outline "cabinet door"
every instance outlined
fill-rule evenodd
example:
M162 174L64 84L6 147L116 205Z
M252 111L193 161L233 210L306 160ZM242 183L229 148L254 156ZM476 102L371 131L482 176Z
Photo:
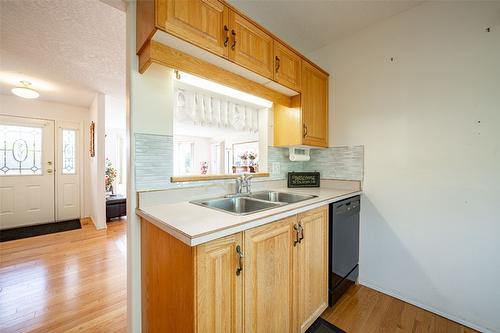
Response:
M275 41L274 44L274 80L281 84L286 86L296 91L300 91L301 87L301 57L291 50L279 42Z
M305 61L302 61L302 90L301 101L302 111L303 133L303 144L313 146L328 147L328 76L312 65Z
M236 271L240 263L237 248L239 246L242 252L242 233L205 243L197 247L196 252L196 276L197 332L204 333L231 333L242 332L242 286L243 275Z
M228 16L229 10L224 4L217 0L158 0L157 6L159 26L163 25L166 31L189 42L206 49L219 55L227 57L229 39Z
M324 206L298 215L298 222L302 229L302 239L297 247L297 263L295 273L297 286L294 289L298 291L297 310L297 314L299 322L299 332L305 332L309 327L321 314L328 307L328 206Z
M273 38L251 22L231 10L229 14L230 38L229 58L236 63L270 79L273 78Z
M245 255L244 264L245 279L244 288L245 307L244 312L244 333L272 333L277 332L289 333L294 332L293 301L293 253L295 249L293 245L293 226L296 221L296 216L245 231L244 236Z

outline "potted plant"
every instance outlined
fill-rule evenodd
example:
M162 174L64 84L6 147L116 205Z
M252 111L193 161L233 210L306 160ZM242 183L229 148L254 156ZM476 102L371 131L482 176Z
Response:
M112 163L108 158L106 158L105 167L105 182L106 192L114 195L113 184L117 176L117 172Z

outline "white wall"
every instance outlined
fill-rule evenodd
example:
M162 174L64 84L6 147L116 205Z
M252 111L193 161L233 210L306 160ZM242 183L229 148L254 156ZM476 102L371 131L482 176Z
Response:
M57 128L61 122L69 122L78 124L80 128L80 145L83 151L79 156L83 156L81 163L82 167L82 172L80 180L80 203L81 217L86 217L90 216L90 206L86 204L89 202L89 164L86 158L88 150L88 142L87 131L89 120L89 109L61 103L43 101L36 99L32 100L20 98L12 95L0 95L0 114L32 118L54 120ZM56 135L59 133L56 130Z
M483 331L500 332L500 171L500 2L428 2L315 52L310 56L331 73L331 107L330 140L335 146L365 144L365 175L361 222L360 280L362 284L381 290ZM485 27L491 27L491 32L485 32Z
M97 93L90 107L89 117L95 124L95 156L91 157L88 155L90 175L89 187L90 203L90 215L94 224L97 229L102 229L106 228L105 196L105 185L104 181L105 169L105 97L103 94Z

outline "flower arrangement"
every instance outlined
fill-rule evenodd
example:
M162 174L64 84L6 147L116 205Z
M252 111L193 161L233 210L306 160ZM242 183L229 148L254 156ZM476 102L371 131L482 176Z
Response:
M249 159L249 152L247 151L246 150L243 154L239 155L239 158L243 161L245 162L246 161Z
M257 153L253 152L248 152L248 158L250 161L254 161L257 157Z
M117 176L117 172L112 163L108 158L106 158L105 165L105 180L106 192L113 192L113 184Z
M247 161L250 160L250 165L252 165L254 164L258 154L252 151L245 151L243 154L239 155L239 157L245 166L246 164L247 166Z

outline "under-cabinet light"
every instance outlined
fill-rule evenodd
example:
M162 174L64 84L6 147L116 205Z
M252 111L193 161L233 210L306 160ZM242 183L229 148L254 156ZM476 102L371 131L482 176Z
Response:
M179 81L200 88L231 97L254 104L262 107L269 108L274 104L270 101L247 93L222 85L199 77L179 71L175 77Z

